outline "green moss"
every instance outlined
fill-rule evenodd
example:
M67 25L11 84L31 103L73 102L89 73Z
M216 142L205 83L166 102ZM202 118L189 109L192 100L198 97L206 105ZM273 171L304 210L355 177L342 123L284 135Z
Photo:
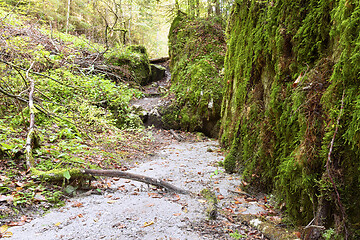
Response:
M65 180L67 176L71 177L73 179L81 178L85 179L87 178L91 178L91 176L84 175L81 170L82 169L75 169L77 168L71 169L55 169L48 171L42 171L38 170L35 168L31 168L31 172L33 176L36 176L42 179L46 180L57 181L61 181Z
M106 57L108 62L113 65L120 67L118 73L121 76L129 80L132 80L141 85L147 85L151 79L151 69L147 52L145 47L140 45L133 45L128 47L124 50L125 49L120 49L116 52L109 53Z
M360 191L360 163L354 159L359 159L359 126L360 48L360 4L344 0L332 1L328 0L294 1L259 1L237 0L232 10L227 31L228 48L225 60L225 88L221 111L222 115L220 133L222 145L231 149L225 160L225 167L228 172L242 171L246 180L262 190L275 192L280 201L286 203L288 215L299 224L307 224L313 218L321 198L329 198L332 216L327 216L327 228L336 225L340 230L345 220L339 208L330 179L323 176L328 175L325 165L328 161L329 145L332 140L339 115L344 90L344 112L340 117L340 123L331 154L330 170L346 210L348 224L357 232L360 221L360 200L353 194ZM323 188L329 184L331 188Z
M235 173L237 171L236 166L238 158L237 154L238 152L234 145L234 147L230 150L230 152L226 157L223 164L226 171L227 172L231 173Z
M200 194L206 199L207 203L206 213L207 213L209 219L212 220L216 219L217 217L217 201L218 203L215 193L210 191L210 190L206 188L201 190Z
M172 113L173 117L170 117L171 113L167 114L163 121L169 121L176 122L176 125L184 129L192 131L203 131L208 135L215 136L218 132L218 123L220 115L223 87L221 72L223 66L225 50L225 42L222 23L215 19L190 20L184 14L180 13L174 20L171 27L169 37L169 53L171 60L170 64L172 76L172 92L176 94L176 99L173 104L176 111Z

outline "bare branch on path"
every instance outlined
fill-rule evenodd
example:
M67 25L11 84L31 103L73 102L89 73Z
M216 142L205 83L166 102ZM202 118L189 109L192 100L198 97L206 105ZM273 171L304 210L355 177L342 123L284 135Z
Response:
M137 181L152 185L159 187L164 188L177 193L186 194L190 194L190 192L186 190L177 187L169 183L159 179L153 178L146 176L123 171L113 170L102 170L86 169L82 171L82 172L89 175L96 176L101 176L116 177L128 179Z

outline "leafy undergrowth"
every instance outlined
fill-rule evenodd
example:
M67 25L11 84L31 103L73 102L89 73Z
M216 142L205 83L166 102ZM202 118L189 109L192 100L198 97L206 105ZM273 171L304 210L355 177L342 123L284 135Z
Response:
M66 194L70 194L82 184L80 180L73 182L65 172L63 181L56 184L50 183L31 174L25 160L25 149L29 123L30 82L34 81L35 128L40 144L32 149L35 162L34 167L38 170L46 171L61 169L86 168L117 169L125 170L136 162L152 153L155 147L151 131L142 129L140 118L132 112L128 102L144 95L138 90L129 86L118 72L112 72L111 67L106 65L105 48L84 38L54 31L45 23L39 24L25 16L14 13L4 6L0 6L0 166L0 215L1 221L33 209L47 209L52 206L61 205Z
M96 140L84 139L69 135L65 137L59 127L55 125L50 130L46 129L48 134L44 136L44 145L35 151L37 169L45 171L50 170L66 168L93 168L126 170L132 166L152 155L159 145L153 142L152 132L149 130L117 130L116 128L96 135ZM0 208L1 221L6 222L19 214L24 214L29 210L43 211L51 207L61 206L66 195L72 195L76 189L83 187L89 187L82 183L77 179L74 181L67 181L64 175L64 181L57 184L49 183L45 180L28 174L25 162L23 157L15 158L16 152L12 152L12 156L8 155L1 158L0 165L0 201L2 204ZM22 140L25 131L12 135L12 140Z

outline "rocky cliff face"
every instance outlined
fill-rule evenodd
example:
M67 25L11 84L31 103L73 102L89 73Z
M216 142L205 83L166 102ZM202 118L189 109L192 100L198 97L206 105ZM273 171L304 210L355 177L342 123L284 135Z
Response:
M201 131L208 135L213 137L218 135L223 88L222 77L221 72L223 68L225 52L225 38L221 21L214 19L202 19L198 20L190 19L180 12L172 24L169 35L169 53L171 62L170 67L172 75L172 90L175 94L175 99L172 104L163 117L165 125L192 131Z
M360 78L360 3L356 1L340 0L300 0L262 1L236 0L233 7L227 32L228 48L225 63L224 93L220 134L222 144L230 148L230 152L225 161L225 169L230 172L243 172L247 181L254 187L274 192L291 217L301 224L306 225L315 217L315 225L321 225L327 228L336 227L338 231L348 235L358 236L360 217L360 200L356 195L360 190L359 176L360 112L360 97L359 92ZM310 230L307 234L313 238L321 234Z

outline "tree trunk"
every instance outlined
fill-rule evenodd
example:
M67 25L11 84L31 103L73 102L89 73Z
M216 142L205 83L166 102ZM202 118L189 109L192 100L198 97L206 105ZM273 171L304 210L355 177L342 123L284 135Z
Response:
M200 17L200 0L195 0L195 15L196 17Z
M69 24L70 10L71 0L68 0L67 12L67 16L65 17L67 17L66 24L66 35L68 32Z
M215 8L215 12L216 16L221 16L220 1L221 0L214 0Z
M208 17L212 16L213 12L213 7L212 0L208 0Z

